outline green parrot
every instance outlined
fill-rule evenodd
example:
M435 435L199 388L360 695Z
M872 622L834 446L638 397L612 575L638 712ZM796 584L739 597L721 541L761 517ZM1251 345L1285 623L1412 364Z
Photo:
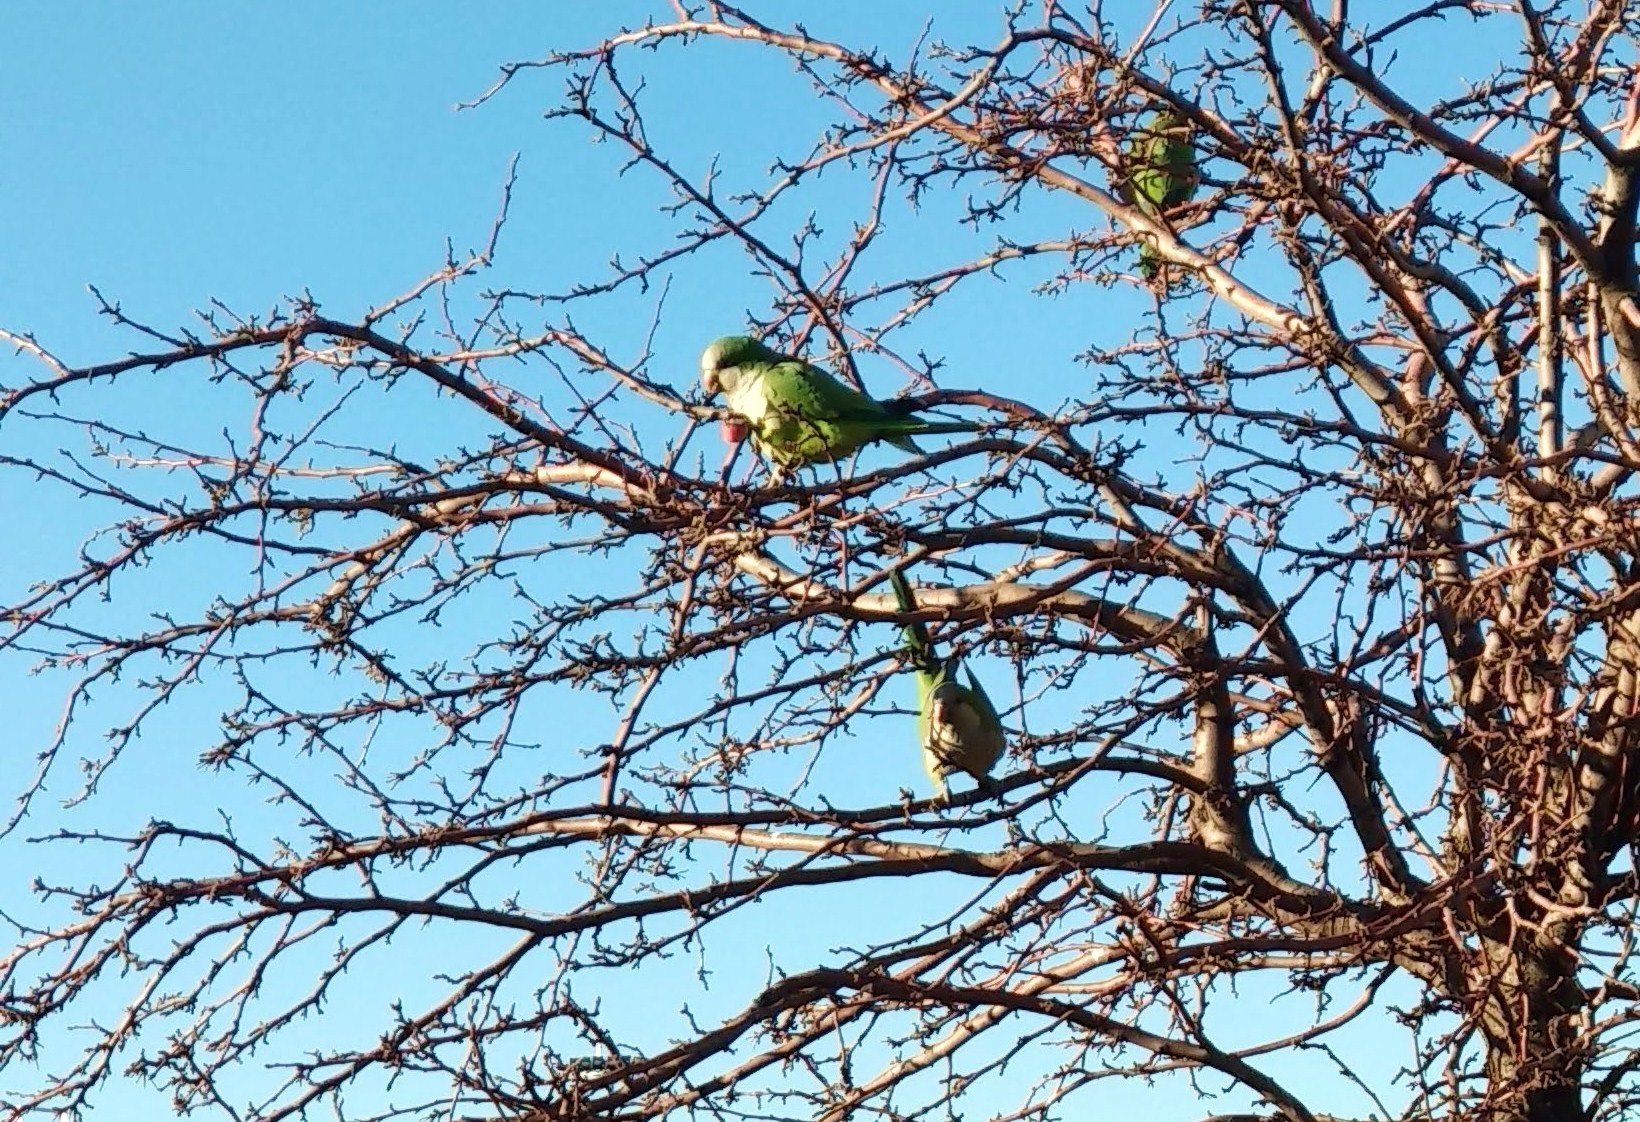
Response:
M968 774L984 790L994 789L988 773L1003 751L1006 737L997 711L970 669L967 673L968 685L959 682L960 656L943 661L934 656L925 627L919 620L904 624L906 646L917 675L919 702L919 732L924 767L941 799L949 800L946 777L957 770ZM901 612L915 612L915 600L904 577L897 569L888 574Z
M1195 150L1191 140L1189 123L1166 109L1149 116L1134 133L1127 149L1128 186L1131 202L1148 216L1159 219L1165 211L1189 201L1199 186ZM1153 246L1144 240L1139 251L1139 270L1147 280L1156 277L1162 263Z
M890 411L876 400L845 385L820 368L800 359L781 355L750 336L726 336L710 344L701 355L701 383L709 397L723 392L735 420L723 424L724 437L734 442L749 432L759 452L780 470L843 459L863 445L880 439L913 453L921 452L911 434L926 432L972 431L973 425L934 424Z

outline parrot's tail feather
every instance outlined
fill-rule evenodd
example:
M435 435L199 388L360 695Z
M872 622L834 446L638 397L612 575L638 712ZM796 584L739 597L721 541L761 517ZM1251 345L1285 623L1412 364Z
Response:
M916 430L919 434L938 435L956 433L971 433L980 431L983 426L972 422L948 421L926 422Z
M895 435L888 438L892 444L910 453L920 455L923 450L907 435ZM926 431L920 428L916 431Z
M1139 252L1138 269L1141 275L1147 280L1155 279L1160 266L1160 258L1149 245L1141 245Z
M903 612L911 612L916 610L914 597L901 571L897 569L889 571L889 578L899 609Z
M921 621L910 621L902 627L908 649L913 656L913 663L920 670L927 669L930 663L930 646L926 628ZM901 571L896 569L889 572L889 579L901 612L910 613L916 610L915 599Z

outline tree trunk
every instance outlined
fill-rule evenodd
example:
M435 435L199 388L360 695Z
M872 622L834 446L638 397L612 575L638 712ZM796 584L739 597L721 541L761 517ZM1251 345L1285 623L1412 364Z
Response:
M1580 1088L1588 1060L1588 1039L1579 1029L1585 998L1564 963L1573 962L1562 947L1500 946L1490 955L1494 985L1487 1000L1486 1020L1488 1093L1481 1117L1488 1122L1583 1122L1587 1117Z

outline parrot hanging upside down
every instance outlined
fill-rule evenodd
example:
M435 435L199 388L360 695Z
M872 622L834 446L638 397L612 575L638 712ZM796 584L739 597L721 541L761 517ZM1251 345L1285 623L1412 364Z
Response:
M1199 181L1189 123L1166 109L1150 115L1134 133L1127 150L1128 184L1131 202L1148 216L1159 219L1164 211L1189 201L1195 194ZM1139 270L1148 279L1156 276L1162 263L1154 248L1146 241L1140 245Z
M709 397L722 392L735 419L723 423L722 435L734 443L749 433L758 451L780 469L841 460L863 445L881 439L913 453L921 452L910 436L918 432L971 431L973 425L936 425L888 410L880 402L843 384L822 369L803 360L781 355L750 336L728 336L711 343L700 356L701 384Z
M934 656L924 625L919 620L904 624L906 647L917 676L920 714L919 731L924 766L941 800L949 800L946 777L958 770L972 777L982 789L994 788L988 773L1003 751L1005 734L997 711L970 669L967 673L968 685L959 682L960 656L942 661ZM915 612L916 606L912 591L897 569L888 575L901 612Z

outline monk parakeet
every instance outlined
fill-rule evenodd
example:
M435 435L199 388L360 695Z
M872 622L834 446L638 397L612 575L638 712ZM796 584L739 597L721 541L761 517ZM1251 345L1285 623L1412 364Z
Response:
M969 430L969 425L936 425L887 410L881 403L851 388L811 363L776 353L751 336L728 336L711 343L701 355L701 384L709 396L725 393L728 407L739 423L725 422L725 439L742 437L748 430L759 452L781 469L841 460L866 443L882 439L913 453L921 451L911 439L913 433Z
M1188 122L1163 109L1142 122L1131 138L1127 151L1128 188L1132 203L1149 216L1159 218L1164 211L1188 201L1194 196L1198 183L1195 152ZM1139 270L1147 279L1155 277L1162 263L1155 250L1147 240L1140 245Z
M1003 750L1006 737L997 711L970 669L966 686L959 681L960 657L942 660L934 656L924 624L917 620L903 625L907 649L916 672L919 698L919 731L924 767L941 799L948 799L946 777L956 771L967 773L985 790L993 786L988 774ZM889 577L901 612L915 612L915 600L903 576L897 569Z

